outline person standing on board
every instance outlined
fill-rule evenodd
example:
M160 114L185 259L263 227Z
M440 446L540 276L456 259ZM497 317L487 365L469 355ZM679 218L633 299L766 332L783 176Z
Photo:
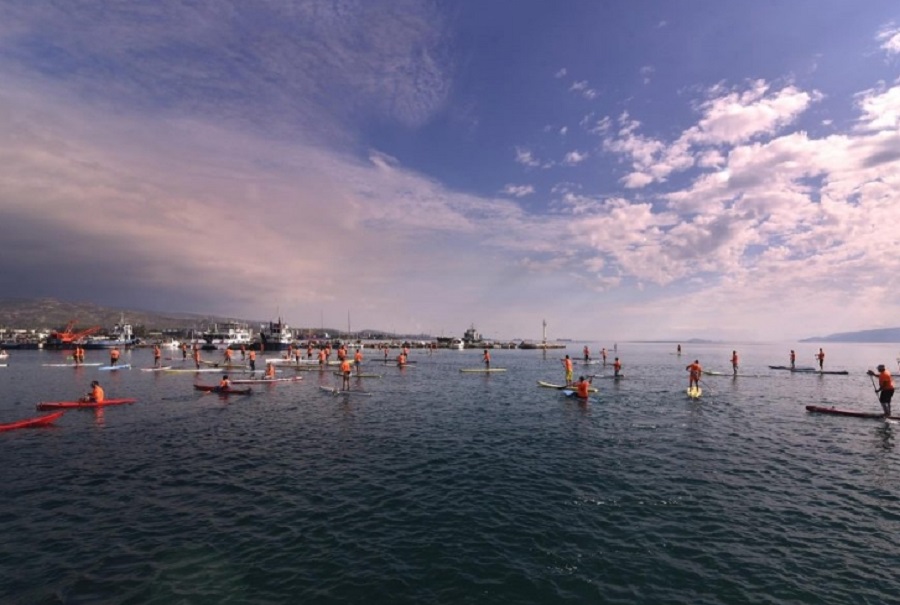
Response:
M155 344L153 349L154 361L154 367L159 367L161 358L161 350L158 344Z
M677 355L679 355L680 356L682 352L682 349L680 344L677 345L677 351L676 349Z
M116 366L118 362L120 356L120 352L118 347L114 347L110 352L110 366Z
M688 365L685 369L689 371L689 389L696 386L699 389L699 381L702 374L702 368L697 359L693 363Z
M320 349L318 355L318 361L319 365L323 368L327 365L327 354L325 349Z
M401 351L399 355L398 354L397 363L398 367L405 367L407 362L407 357L405 352Z
M89 402L102 403L105 398L104 391L97 380L91 381L91 391L79 400L82 402Z
M883 364L877 366L878 373L879 385L875 390L879 395L879 400L884 411L885 417L891 416L891 402L894 392L894 384L890 373ZM870 370L866 373L871 376L877 376L874 372Z
M357 348L354 355L354 364L356 368L357 374L361 374L361 366L363 359L363 355L361 349Z
M562 361L564 367L566 378L566 385L571 386L573 382L573 368L572 361L567 354Z
M351 364L349 360L345 357L341 362L340 366L340 370L342 375L342 390L346 391L350 390Z
M586 344L583 349L583 361L585 362L589 362L590 360L590 352L589 348Z
M824 370L823 369L824 360L825 356L824 352L822 348L820 348L818 353L814 356L818 361L820 371Z
M248 359L251 373L255 373L256 357L256 353L254 350L250 350L248 354Z
M193 358L197 369L200 369L201 362L201 358L200 349L198 345L194 345L193 350Z
M491 357L489 352L488 349L484 349L483 356L483 362L484 364L486 369L490 369L490 367Z
M796 355L795 351L791 349L790 354L790 367L792 370L795 369Z
M246 358L246 346L243 344L241 344L240 347L241 360L244 361Z
M618 357L616 357L613 364L614 373L614 377L617 378L620 376L620 372L622 365Z
M182 343L180 347L182 354L182 360L186 362L187 356L187 345L186 343Z
M738 364L739 360L737 352L733 350L731 358L731 362L733 369L733 374L736 376L738 372Z
M605 347L604 346L601 350L602 363L605 366L607 362L607 351Z
M232 354L231 349L226 347L224 351L224 360L223 360L225 365L230 365L232 361Z
M264 379L272 380L276 378L276 373L274 364L270 363L267 363L266 368L264 375Z

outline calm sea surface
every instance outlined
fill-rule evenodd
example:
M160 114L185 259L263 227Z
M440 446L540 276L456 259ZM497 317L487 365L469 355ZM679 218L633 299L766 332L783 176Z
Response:
M491 375L459 373L480 364L480 351L412 352L416 366L405 369L373 362L382 356L368 349L366 371L383 375L353 382L370 397L333 397L317 388L337 381L331 373L304 372L301 384L255 385L253 396L223 398L195 393L192 381L217 382L217 376L44 367L65 360L62 352L12 351L8 367L0 369L0 423L36 415L35 402L77 398L99 377L109 397L136 396L137 404L94 411L70 410L53 427L0 433L0 528L0 604L472 603L881 604L900 600L900 478L899 425L876 420L810 415L803 406L812 403L874 412L880 409L866 370L882 362L896 369L897 345L826 345L826 369L847 369L850 376L800 375L768 370L768 364L786 364L790 347L798 351L798 363L813 365L812 344L740 345L742 376L707 376L701 401L687 400L685 365L697 357L706 368L729 372L730 345L685 345L683 356L674 356L674 345L619 343L625 380L595 379L601 391L585 405L536 384L538 380L562 381L561 355L581 356L581 343L562 351L492 351L493 365L509 371ZM137 368L151 366L151 352L139 349L123 356ZM576 373L612 373L601 366L576 367ZM106 361L105 352L89 351L87 361Z

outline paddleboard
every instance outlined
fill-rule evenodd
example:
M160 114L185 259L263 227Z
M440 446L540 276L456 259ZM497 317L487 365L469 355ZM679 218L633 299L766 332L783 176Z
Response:
M351 378L381 378L381 375L377 374L364 374L366 373L361 374L351 373ZM343 376L343 373L339 372L332 372L336 376Z
M796 372L803 372L816 371L816 368L807 366L799 366L792 368L790 366L776 365L769 365L768 368L775 370L784 370Z
M805 408L808 412L815 413L835 415L860 418L885 419L884 413L870 412L866 412L838 409L833 407L829 407L810 405L805 406ZM887 419L894 420L900 420L900 416L891 416Z
M155 372L164 371L172 369L172 367L170 366L161 366L163 367L153 368L141 368L141 371L146 372Z
M687 389L686 392L687 396L692 399L699 399L702 394L702 388L694 386Z
M223 373L223 370L214 368L205 368L197 369L193 368L189 369L180 369L170 368L170 369L163 370L167 373Z
M194 384L194 389L205 392L211 392L223 395L235 394L238 395L248 395L252 393L252 389L248 387L243 389L238 389L230 388L224 389L216 385L206 385Z
M335 396L371 396L372 393L362 391L352 390L345 390L324 386L320 386L319 389L324 392L331 394Z
M83 363L79 364L69 363L45 363L41 365L44 367L70 367L74 368L81 367L97 367L102 365L102 363L98 362L96 363Z
M502 372L506 372L507 370L503 368L468 368L466 369L460 369L460 372L465 373L487 373Z
M128 404L134 403L137 400L133 398L120 398L118 399L107 399L101 402L85 402L77 401L55 402L41 402L36 405L38 410L61 409L86 409Z
M49 425L64 414L64 410L42 416L21 420L9 423L0 424L0 431L5 431L23 428L37 427Z
M131 364L121 364L113 366L112 365L102 366L97 369L103 371L115 371L127 369L131 369Z
M551 383L544 381L538 381L538 385L542 387L555 389L562 390L572 390L572 386L563 385L559 385ZM590 387L588 392L598 392L598 389L595 387Z
M249 368L249 365L245 364L241 364L220 362L216 362L201 360L200 364L216 368L229 369L240 369Z
M725 373L720 371L704 370L702 372L704 375L721 376L725 375Z
M294 376L296 377L276 378L243 379L237 379L231 380L231 384L254 384L277 383L298 382L303 380L303 376Z

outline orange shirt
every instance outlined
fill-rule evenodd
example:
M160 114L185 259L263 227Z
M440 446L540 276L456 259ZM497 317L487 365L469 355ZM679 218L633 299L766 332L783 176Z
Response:
M621 370L622 365L620 361L616 360L613 365L615 371L617 372L620 370Z
M116 360L119 358L120 354L119 350L114 348L110 352L110 358L114 360Z
M267 364L265 375L266 378L275 378L275 368L273 364Z
M699 380L702 373L702 368L699 363L691 363L687 368L690 372L690 377L693 379Z
M586 380L581 380L577 385L577 396L581 398L588 398L590 386L590 382Z
M256 357L256 352L252 350L251 349L248 354L250 360L251 360L255 361Z
M894 390L894 383L890 373L886 368L884 371L879 374L879 387L883 390Z
M573 367L571 359L568 359L568 358L563 360L564 365L566 372L571 372L573 371Z
M350 373L351 369L351 365L349 360L345 359L341 362L340 370L341 368L341 372L346 373L344 374Z
M358 363L362 362L363 358L363 356L360 350L357 350L354 356L354 359L356 363Z
M97 402L103 402L105 398L105 393L100 385L96 385L92 387L91 400Z

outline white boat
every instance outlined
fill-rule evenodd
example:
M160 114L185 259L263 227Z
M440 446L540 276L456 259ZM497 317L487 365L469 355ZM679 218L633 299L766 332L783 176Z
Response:
M458 338L453 338L448 345L448 348L454 350L463 350L465 346L463 340Z
M247 325L234 322L230 322L221 325L217 324L213 325L212 329L200 334L199 338L204 344L201 346L206 350L211 350L233 348L238 348L242 345L249 347L252 340L252 333Z
M114 326L111 334L104 336L89 336L82 344L83 348L88 349L94 349L121 348L130 347L138 343L138 339L134 336L132 326L129 324L122 323Z
M279 317L278 321L271 322L261 327L260 334L261 343L265 351L276 350L285 350L289 348L293 342L293 335L289 326Z
M9 354L6 351L0 350L0 360L5 360L9 358Z

